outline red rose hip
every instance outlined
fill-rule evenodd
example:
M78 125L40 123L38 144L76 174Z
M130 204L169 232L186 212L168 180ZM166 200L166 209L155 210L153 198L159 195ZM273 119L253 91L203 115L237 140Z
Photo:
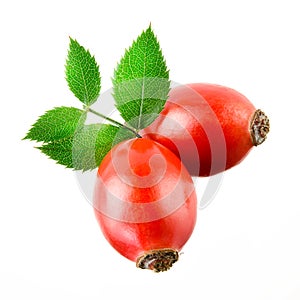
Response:
M236 165L242 161L253 147L259 145L264 141L269 130L269 121L267 117L261 110L257 110L254 106L245 96L233 89L219 85L203 83L196 83L175 87L170 91L169 98L164 109L155 121L140 133L143 137L152 139L167 147L181 159L192 176L209 176L219 173Z
M178 254L191 235L196 221L196 195L192 179L182 162L167 148L149 139L137 138L122 142L114 147L105 157L98 170L94 193L94 209L97 220L106 239L119 253L131 260L136 262L137 267L153 270L157 272L168 270L178 258Z

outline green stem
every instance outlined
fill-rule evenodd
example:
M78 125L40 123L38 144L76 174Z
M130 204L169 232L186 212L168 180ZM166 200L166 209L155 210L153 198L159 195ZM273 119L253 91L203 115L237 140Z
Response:
M113 119L110 118L94 110L87 106L85 106L85 110L90 112L110 122L118 126L119 127L123 128L130 131L135 134L136 137L138 138L142 138L134 129Z

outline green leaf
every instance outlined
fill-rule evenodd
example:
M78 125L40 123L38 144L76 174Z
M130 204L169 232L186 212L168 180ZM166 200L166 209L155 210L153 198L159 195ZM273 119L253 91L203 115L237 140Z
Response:
M94 57L90 53L90 52L80 45L77 41L70 38L70 42L67 61L66 62L66 79L68 83L69 88L80 101L89 106L95 102L99 96L100 93L101 81L99 70L99 67L96 62Z
M44 144L40 147L36 147L39 149L50 158L54 160L59 164L66 166L68 168L72 168L73 166L72 150L73 140L73 136L60 140L59 140Z
M128 50L125 51L125 54L115 69L113 81L113 91L117 109L119 110L124 120L134 128L138 130L146 127L154 121L163 108L167 99L170 88L169 74L159 43L150 26L149 28L141 34Z
M72 168L75 170L82 170L84 171L91 170L98 167L105 156L115 144L127 139L133 138L134 134L129 131L112 125L102 124L91 124L83 126L71 137L43 145L39 148L41 151L52 159L56 160L58 164L64 165L68 168Z
M86 113L82 110L72 107L66 107L57 107L51 110L47 111L44 115L40 116L38 120L34 123L24 139L28 139L33 140L40 142L51 142L69 137L73 135L76 130L80 125L80 121L83 125L86 117Z

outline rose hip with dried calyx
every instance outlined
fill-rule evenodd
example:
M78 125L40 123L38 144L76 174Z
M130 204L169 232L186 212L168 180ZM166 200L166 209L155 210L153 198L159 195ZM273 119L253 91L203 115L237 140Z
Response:
M181 159L192 176L207 176L214 175L230 168L240 163L247 155L252 148L259 145L264 142L269 131L270 126L268 117L260 109L256 109L252 103L243 95L235 90L224 86L214 84L202 83L194 83L173 88L170 92L168 100L163 110L154 122L140 133L143 137L152 139L167 147Z
M168 270L178 259L178 254L191 235L196 221L196 195L192 179L182 162L169 150L163 146L148 139L138 138L122 142L115 146L105 157L98 170L94 194L94 211L104 236L117 251L128 259L136 262L137 267L144 269L150 269L158 272Z

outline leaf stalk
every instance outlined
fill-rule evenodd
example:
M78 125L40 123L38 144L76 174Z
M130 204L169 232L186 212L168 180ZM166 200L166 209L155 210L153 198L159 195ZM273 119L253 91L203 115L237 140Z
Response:
M116 125L121 128L123 128L130 131L135 134L135 135L137 138L141 138L143 137L139 135L137 131L130 127L117 121L94 110L87 106L85 106L85 110L88 112L90 112L112 123Z

